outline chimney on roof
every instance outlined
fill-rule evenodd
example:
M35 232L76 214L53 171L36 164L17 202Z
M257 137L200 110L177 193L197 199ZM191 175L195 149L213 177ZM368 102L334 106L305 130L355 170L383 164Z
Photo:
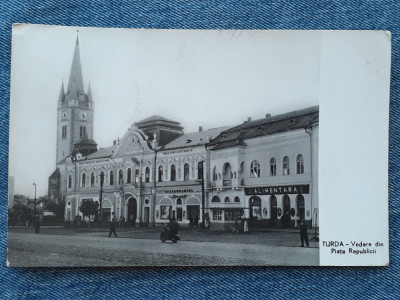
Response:
M203 130L203 126L199 126L199 132L202 132Z
M251 117L248 117L247 122L249 122L253 119Z
M113 144L115 147L116 144L116 140L113 140Z
M266 114L265 118L266 116L266 118L271 117L271 114L269 113L267 114Z

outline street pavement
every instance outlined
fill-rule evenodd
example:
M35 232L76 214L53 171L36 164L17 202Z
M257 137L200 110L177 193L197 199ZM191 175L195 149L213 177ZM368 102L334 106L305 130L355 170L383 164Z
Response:
M10 229L8 237L8 265L14 267L74 267L95 266L99 267L120 266L233 266L237 265L260 266L280 265L285 266L311 266L319 264L319 251L317 242L311 242L310 248L300 246L299 235L292 232L260 232L248 234L218 233L206 233L195 229L181 231L181 241L175 244L171 242L162 243L159 239L160 230L148 229L127 230L118 232L119 238L109 238L107 231L77 231L63 228L53 229L41 228L41 234L34 234L31 229L20 228Z

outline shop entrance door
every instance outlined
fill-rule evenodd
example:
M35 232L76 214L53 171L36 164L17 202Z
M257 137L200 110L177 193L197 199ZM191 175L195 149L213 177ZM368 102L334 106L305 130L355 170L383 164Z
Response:
M188 205L187 208L187 220L188 220L192 219L195 223L196 219L198 222L200 219L200 205Z
M128 224L133 227L135 227L136 223L137 213L137 200L134 198L130 198L128 201Z
M149 207L145 207L144 209L144 213L143 220L144 225L148 225L149 221Z

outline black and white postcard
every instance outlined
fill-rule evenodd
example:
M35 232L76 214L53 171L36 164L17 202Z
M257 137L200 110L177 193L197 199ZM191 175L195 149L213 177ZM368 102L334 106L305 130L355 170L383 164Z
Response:
M390 33L381 31L173 30L116 29L15 24L13 28L11 78L9 170L8 267L212 266L382 266L389 264L388 213L388 133L391 42Z

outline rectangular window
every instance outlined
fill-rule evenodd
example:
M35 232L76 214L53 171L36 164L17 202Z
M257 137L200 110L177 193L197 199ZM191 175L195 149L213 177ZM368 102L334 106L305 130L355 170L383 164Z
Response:
M171 217L170 216L172 210L172 206L160 206L161 216L160 214L160 219L167 220Z
M243 211L242 209L239 209L235 210L225 210L225 215L224 213L225 221L232 221L239 220L241 217L243 213Z
M62 127L62 139L66 139L67 133L67 126L65 125L63 126Z
M212 210L213 214L213 220L222 220L222 210Z

